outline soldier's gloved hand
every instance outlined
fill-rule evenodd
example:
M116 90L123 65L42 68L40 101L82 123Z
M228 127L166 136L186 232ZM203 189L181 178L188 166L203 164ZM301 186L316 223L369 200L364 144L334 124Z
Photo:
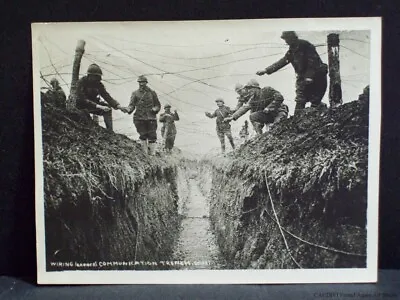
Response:
M305 83L308 84L312 83L313 81L313 79L311 78L305 78Z
M118 109L125 113L128 113L129 112L128 108L119 106Z
M107 112L111 111L111 108L106 106L96 105L96 109L97 108L103 111L103 112Z
M205 115L208 117L210 117L211 114L209 112L205 112Z
M265 73L266 75L266 71L264 70L259 70L261 71L257 71L256 74L260 76L264 75Z
M229 122L233 120L233 117L228 117L224 118L223 122Z

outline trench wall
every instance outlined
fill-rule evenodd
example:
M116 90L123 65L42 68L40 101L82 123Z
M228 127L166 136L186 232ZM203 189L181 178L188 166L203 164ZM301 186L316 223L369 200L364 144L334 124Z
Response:
M168 159L159 155L149 158L143 154L138 144L124 136L110 133L82 117L78 112L67 112L51 107L44 107L42 112L45 222L46 258L48 270L67 270L72 268L56 266L51 262L75 262L82 263L105 262L153 261L170 260L174 244L178 236L179 224L178 209L179 189L184 190L184 186L178 186L178 160ZM151 269L153 266L128 266L124 265L101 267L97 265L79 269Z
M308 116L304 118L287 120L273 128L271 132L256 138L242 146L233 154L203 160L200 173L204 182L212 181L209 192L211 221L220 249L230 268L282 269L293 268L366 268L367 155L368 117L366 105L358 103L353 103L331 112Z

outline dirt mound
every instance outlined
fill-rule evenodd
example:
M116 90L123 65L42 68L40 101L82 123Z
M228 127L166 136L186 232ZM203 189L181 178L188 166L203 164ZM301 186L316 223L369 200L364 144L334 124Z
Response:
M62 265L56 266L54 262L75 261L81 263L98 262L85 269L132 269L140 266L121 264L132 261L157 261L170 258L179 223L177 215L177 196L176 176L177 168L176 159L168 159L160 154L149 158L141 150L139 144L122 135L114 134L99 126L79 111L68 112L55 107L51 104L43 104L42 109L42 120L46 241L47 266L49 270L76 269L76 266ZM107 262L122 262L120 265L99 266L100 261Z
M234 262L232 267L278 268L283 266L288 268L297 267L295 260L303 267L315 268L322 267L365 267L368 149L368 101L355 101L331 110L320 111L307 108L302 115L295 116L274 125L269 132L250 140L236 151L223 158L214 159L204 162L213 165L212 212L212 219L219 238L219 243L227 257ZM285 229L289 248L285 243L281 233L280 226ZM291 260L292 253L297 259Z

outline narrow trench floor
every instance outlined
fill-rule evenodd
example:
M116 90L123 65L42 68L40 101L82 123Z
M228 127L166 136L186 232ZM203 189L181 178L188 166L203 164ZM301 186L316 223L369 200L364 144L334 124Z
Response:
M180 236L174 252L174 260L182 261L190 265L180 266L179 269L218 269L222 268L219 251L214 234L212 234L209 216L209 206L207 198L203 196L198 186L196 179L189 179L189 198L184 205L183 216L181 223Z

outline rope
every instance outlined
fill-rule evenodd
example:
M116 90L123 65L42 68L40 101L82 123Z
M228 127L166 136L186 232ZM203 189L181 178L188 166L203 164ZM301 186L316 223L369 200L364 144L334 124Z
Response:
M302 268L301 266L295 259L292 255L290 250L286 239L279 221L277 214L275 210L274 204L270 191L267 179L267 176L265 170L264 173L265 181L269 197L276 221L285 244L287 250L290 256L293 261L300 269Z
M44 48L46 52L52 66L57 75L58 75L68 88L69 88L69 85L68 84L61 75L58 71L53 62L50 54L47 48L41 39L39 39L39 40Z

